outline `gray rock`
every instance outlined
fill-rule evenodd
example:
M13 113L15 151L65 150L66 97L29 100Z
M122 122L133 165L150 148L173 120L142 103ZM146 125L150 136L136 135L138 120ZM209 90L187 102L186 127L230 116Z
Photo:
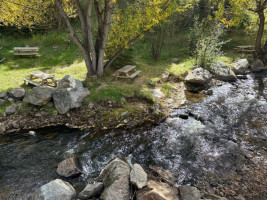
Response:
M129 164L122 160L118 158L117 158L112 161L102 170L98 180L104 183L104 190L100 198L102 200L129 200L130 196L129 180L130 176L130 168Z
M82 200L87 199L91 197L93 197L97 195L101 194L102 191L104 187L104 184L102 182L98 182L94 184L91 184L87 185L83 191L79 193L78 198Z
M90 91L86 88L80 87L79 88L75 89L77 88L69 88L65 89L69 92L69 96L71 101L71 108L77 108L81 106L82 102L82 101L86 96L90 95Z
M207 83L211 80L212 76L210 72L209 71L202 68L197 68L195 69L188 74L185 79L186 82L195 84L199 84L203 85Z
M34 131L29 131L28 134L32 136L36 136L36 132Z
M0 105L4 105L6 102L6 100L2 99L0 99Z
M0 92L0 99L4 99L8 97L8 92Z
M246 59L241 59L239 60L238 60L234 63L233 70L236 75L241 74L245 74L247 69L248 69L250 65L249 64L248 60Z
M57 171L56 169L57 174L63 177L67 177L66 178L75 176L80 175L82 170L79 168L77 160L73 157L71 158L69 158L65 160L58 164Z
M59 114L65 114L70 111L71 107L71 102L70 95L67 89L61 89L54 91L52 95L56 110L57 110Z
M8 101L9 102L12 104L16 102L15 101L13 98L10 97L7 99Z
M4 133L6 130L6 129L5 125L0 123L0 134Z
M81 88L79 87L83 88L83 85L81 81L77 80L72 77L68 75L67 75L59 81L57 85L57 89L72 88Z
M32 105L42 106L47 104L51 101L52 97L52 94L54 90L53 88L43 87L34 87L30 92L26 94L23 100L25 103L34 104Z
M137 200L179 200L178 196L178 192L176 188L171 186L166 183L162 182L158 182L151 180L149 180L147 186L149 189L144 188L137 193Z
M210 67L211 71L216 77L217 78L220 80L227 81L236 81L237 79L234 72L223 62L222 61L218 61L213 63L212 64Z
M181 200L200 200L201 198L201 194L199 190L197 188L185 185L183 185L179 187Z
M90 92L87 88L79 87L80 88L75 88L57 89L57 90L53 92L52 96L54 101L55 107L59 114L65 114L70 111L71 108L76 108L80 107L82 102L83 98L89 95L90 93Z
M54 180L45 185L41 186L38 190L34 192L33 196L30 198L33 200L70 200L72 199L76 196L76 192L74 188L69 183L59 179L55 179L57 180Z
M138 164L134 164L132 170L131 168L130 177L130 183L137 187L139 189L141 189L147 185L147 174L142 167Z
M161 80L164 82L166 82L168 79L170 75L169 72L165 71L161 76Z
M21 88L17 88L15 89L10 91L9 94L9 95L15 99L16 100L22 100L24 98L25 94L25 89Z
M251 70L254 72L258 72L264 70L266 70L267 68L267 66L264 66L263 62L260 60L258 59L254 61L251 65Z
M5 109L5 113L8 115L11 115L15 113L16 112L16 108L12 106L10 106Z
M151 94L154 98L159 99L163 98L165 95L159 88L155 89L152 89L150 90Z

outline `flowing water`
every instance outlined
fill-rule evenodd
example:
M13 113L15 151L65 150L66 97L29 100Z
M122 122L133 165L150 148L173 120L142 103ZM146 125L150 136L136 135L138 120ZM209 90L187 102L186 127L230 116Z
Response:
M146 168L149 164L160 166L173 172L177 178L177 185L184 184L197 185L204 181L208 182L214 176L221 178L235 173L245 161L245 155L258 156L266 165L267 113L267 73L249 75L247 80L239 80L235 83L226 83L221 86L212 87L213 94L196 103L189 102L181 108L173 110L168 119L158 126L151 128L145 127L133 130L119 130L112 132L100 133L96 134L89 132L68 131L60 128L53 130L40 130L35 137L20 133L0 135L0 199L26 199L40 186L58 177L55 171L57 164L63 160L72 156L79 158L84 174L80 177L66 180L71 182L78 191L87 183L93 182L101 170L111 159L132 154L134 158L133 161L141 164ZM265 198L266 191L257 199ZM260 183L267 190L265 183Z

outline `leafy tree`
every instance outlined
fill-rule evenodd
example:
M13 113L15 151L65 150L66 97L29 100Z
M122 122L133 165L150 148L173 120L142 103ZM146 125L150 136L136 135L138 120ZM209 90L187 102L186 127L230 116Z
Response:
M16 3L11 0L0 1L0 5L6 16L1 16L0 21L4 21L4 25L14 25L19 27L26 26L31 27L40 24L46 24L53 16L55 5L59 11L61 17L64 20L72 38L81 50L84 57L87 69L87 77L95 73L98 77L102 77L106 68L126 49L134 42L154 26L163 21L174 12L180 9L178 4L180 0L95 0L30 0L17 0ZM80 26L81 34L73 28L71 17L75 17L77 15L80 22ZM191 0L187 0L186 3L191 2Z
M255 45L256 57L260 57L260 55L264 53L262 49L262 44L261 46L264 30L265 16L265 12L267 8L267 0L227 0L219 1L221 0L216 0L218 8L217 12L216 13L216 18L228 26L234 26L238 24L244 17L246 13L251 12L257 15L259 20L257 35L255 42Z

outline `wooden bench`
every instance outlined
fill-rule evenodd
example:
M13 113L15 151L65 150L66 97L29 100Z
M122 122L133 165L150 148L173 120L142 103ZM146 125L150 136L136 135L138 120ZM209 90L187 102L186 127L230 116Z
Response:
M242 46L238 46L235 48L233 48L239 52L244 53L249 53L253 54L255 51L255 47L251 45L246 45Z
M128 65L116 71L115 76L117 81L118 78L130 79L133 79L135 77L142 72L141 71L141 70L136 71L136 66L130 65ZM133 72L135 73L132 73ZM130 74L131 73L133 74Z
M37 70L39 71L34 71L29 73L30 75L30 79L23 78L25 79L23 80L27 83L29 83L36 86L48 86L46 87L53 86L57 86L57 82L60 81L54 77L56 76ZM41 82L39 82L33 81L36 79L41 79ZM49 80L51 81L48 81Z
M27 83L31 84L35 86L40 86L43 84L33 81L34 80L23 78L25 79L23 79L25 83Z
M37 47L14 47L14 55L19 56L36 56L38 54L39 48Z

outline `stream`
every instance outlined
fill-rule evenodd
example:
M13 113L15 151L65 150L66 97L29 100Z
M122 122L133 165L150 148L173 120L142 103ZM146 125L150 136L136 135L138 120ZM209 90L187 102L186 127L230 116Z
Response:
M151 128L144 127L131 130L121 130L98 133L74 131L58 127L57 129L36 131L38 136L34 137L26 134L18 133L0 135L0 200L15 200L28 199L36 189L54 179L59 178L55 171L57 164L63 160L72 156L79 158L84 174L74 179L65 179L75 186L77 191L81 191L85 184L93 182L105 165L113 158L133 154L133 162L139 163L146 168L150 165L156 165L173 172L177 179L177 185L190 184L204 190L217 190L230 198L242 193L247 199L267 199L267 184L266 179L267 157L267 72L256 74L250 74L247 79L212 87L213 95L207 97L196 103L188 102L180 108L172 111L166 121L155 127Z

